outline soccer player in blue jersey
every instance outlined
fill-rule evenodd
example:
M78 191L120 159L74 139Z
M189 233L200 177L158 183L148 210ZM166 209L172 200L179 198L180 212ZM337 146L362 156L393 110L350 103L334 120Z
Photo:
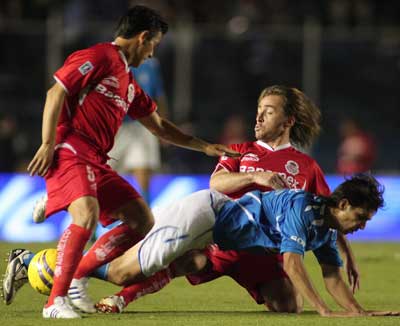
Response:
M141 281L171 268L171 263L176 277L180 273L179 257L190 250L202 248L214 241L222 250L250 250L264 254L271 252L281 252L284 258L284 269L298 291L321 316L329 316L399 315L399 312L373 312L364 310L356 300L351 290L342 278L340 270L342 263L336 244L337 231L347 234L364 228L383 204L383 188L372 176L358 175L345 181L328 197L317 196L301 190L281 190L266 192L255 191L247 193L235 201L214 190L205 190L197 192L180 201L154 212L155 216L155 225L145 238L122 256L111 262L105 271L104 278L118 285L126 285ZM339 305L344 308L344 312L332 312L316 290L303 264L303 254L309 250L313 251L321 267L327 290Z

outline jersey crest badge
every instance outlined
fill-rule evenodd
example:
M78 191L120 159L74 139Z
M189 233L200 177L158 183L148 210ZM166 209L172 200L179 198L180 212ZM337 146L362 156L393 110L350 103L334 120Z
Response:
M298 163L292 160L290 160L285 164L285 168L288 173L293 175L297 175L299 172L299 167Z
M134 99L135 91L133 84L129 84L128 89L128 102L131 103L132 103L133 99Z
M83 75L85 75L90 72L94 68L91 62L89 61L87 61L78 68L79 72Z

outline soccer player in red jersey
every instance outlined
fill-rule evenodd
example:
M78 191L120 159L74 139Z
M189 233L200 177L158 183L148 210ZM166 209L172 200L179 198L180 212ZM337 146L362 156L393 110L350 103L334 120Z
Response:
M114 42L100 44L72 53L54 76L56 82L48 91L44 108L42 130L42 143L28 167L28 171L32 176L36 174L45 178L48 197L46 208L46 217L62 210L68 210L72 217L72 222L64 232L59 242L53 289L43 310L43 318L80 318L67 301L67 291L73 304L85 312L95 312L93 303L86 295L87 277L91 271L117 257L141 239L153 226L153 216L148 206L135 189L107 165L107 154L112 147L116 133L126 115L138 120L155 135L176 145L203 152L210 156L237 155L234 151L223 145L209 143L184 133L173 124L157 115L155 103L143 92L134 79L129 66L136 67L151 56L169 27L155 11L142 6L134 6L120 20ZM82 251L98 221L105 225L120 219L123 223L100 238L82 259Z
M210 187L226 194L234 198L238 198L247 192L255 189L268 190L289 187L295 189L303 189L326 197L330 192L321 169L314 159L292 146L304 148L309 146L320 131L320 110L298 89L281 86L273 86L263 90L259 96L255 130L256 141L232 145L232 149L241 153L240 158L221 157L210 181ZM210 281L224 275L230 276L247 290L257 303L265 303L270 310L282 312L299 312L302 308L302 298L298 295L282 268L282 255L271 253L258 255L243 251L222 251L214 244L202 252L191 252L177 261L167 270L156 274L143 282L126 287L114 296L101 300L98 307L105 311L119 311L130 302L145 294L155 292L165 286L172 277L192 273L186 278L194 285ZM346 257L349 279L354 291L358 284L358 271L350 248L344 236L340 236L339 242ZM123 280L118 279L118 272L113 272L115 263L111 263L107 278L117 284L124 284ZM201 272L193 272L203 268Z

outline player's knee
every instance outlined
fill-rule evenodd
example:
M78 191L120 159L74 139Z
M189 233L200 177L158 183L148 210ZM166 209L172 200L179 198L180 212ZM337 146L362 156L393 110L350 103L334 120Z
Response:
M125 205L111 214L113 218L118 219L125 223L132 229L144 236L150 231L154 224L154 219L153 215L147 205L143 199L137 199L130 202Z
M186 275L195 273L200 271L206 267L207 263L207 257L201 252L195 250L187 253L183 256L179 258L174 262L177 275Z
M296 300L287 300L281 299L283 300L276 300L272 302L267 303L266 305L269 310L274 312L283 313L301 313L303 309L302 305L301 304L300 306Z
M96 226L98 221L99 215L99 206L97 200L84 198L82 198L72 203L68 209L72 217L72 221L73 223L90 230L93 230Z

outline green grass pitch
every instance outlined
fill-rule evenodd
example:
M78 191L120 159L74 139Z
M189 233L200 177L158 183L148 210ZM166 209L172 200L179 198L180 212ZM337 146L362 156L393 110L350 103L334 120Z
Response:
M266 312L263 306L255 304L245 290L241 288L228 278L226 277L210 283L193 287L182 278L175 280L163 290L155 294L149 295L131 304L123 314L111 315L96 314L92 315L86 315L80 320L45 320L41 318L41 311L46 297L37 293L26 284L20 291L11 306L0 304L0 325L4 326L25 325L50 325L50 323L69 325L85 325L96 326L117 324L134 326L143 325L166 325L170 326L181 325L283 325L308 326L339 325L343 326L350 325L400 325L400 317L337 318L331 319L320 317L306 304L304 313L300 315L278 314ZM372 243L367 244L359 243L354 243L353 248L357 257L361 273L361 290L356 294L357 298L364 308L378 310L400 310L400 243L388 243L384 244ZM320 293L332 308L338 310L338 308L328 296L323 287L319 268L312 254L306 254L306 261L307 268ZM90 286L90 293L95 300L113 293L119 288L104 282L93 280ZM34 250L55 247L55 244L18 244L0 243L0 254L4 257L9 249L19 247L29 248ZM3 258L0 264L1 273L5 271L5 263Z

